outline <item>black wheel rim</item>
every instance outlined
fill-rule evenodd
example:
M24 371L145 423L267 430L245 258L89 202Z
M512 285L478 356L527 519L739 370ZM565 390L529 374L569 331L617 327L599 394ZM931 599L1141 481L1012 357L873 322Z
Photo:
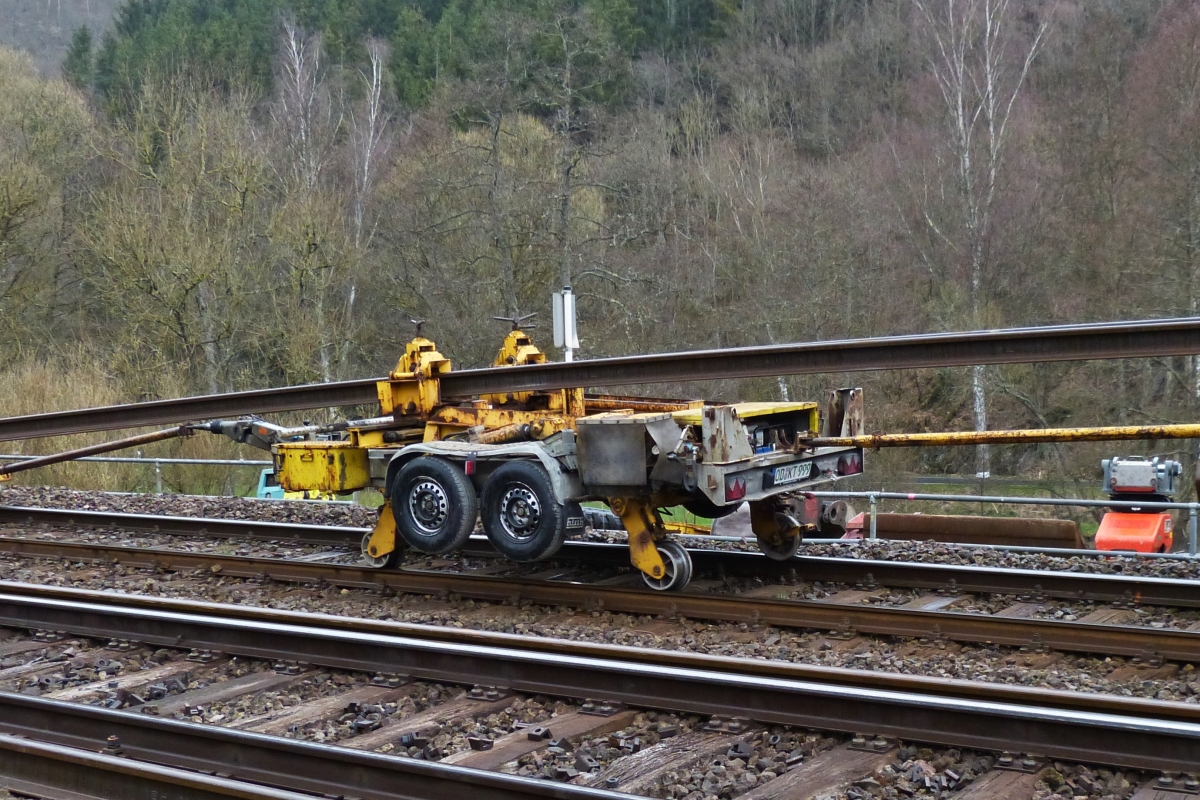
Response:
M437 535L444 529L448 517L449 506L447 493L440 483L431 478L423 477L414 483L408 493L407 502L409 513L419 533L429 536Z
M499 505L499 519L501 527L507 536L515 540L524 541L531 539L537 532L542 516L541 504L535 492L524 483L513 483L501 498Z

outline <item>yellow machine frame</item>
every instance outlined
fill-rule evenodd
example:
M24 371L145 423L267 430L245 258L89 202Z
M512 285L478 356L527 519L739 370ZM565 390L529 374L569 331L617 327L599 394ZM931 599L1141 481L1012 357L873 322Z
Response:
M618 411L629 413L665 412L679 415L681 421L699 425L703 401L679 401L604 395L585 395L583 388L554 391L492 394L457 402L442 397L439 378L452 370L451 362L437 350L435 343L419 335L406 345L405 351L388 378L376 384L382 414L393 418L385 427L348 427L345 442L304 441L278 444L274 447L278 480L287 490L316 489L346 493L372 485L367 451L466 436L473 442L494 444L520 439L542 440L562 430L575 428L575 419L589 414ZM653 578L662 578L666 567L655 545L672 532L701 532L696 528L665 524L657 509L681 503L686 497L653 496L647 497L614 497L607 500L628 531L632 565ZM507 335L493 363L496 367L545 363L546 357L523 330L514 329ZM389 499L363 547L372 558L381 558L395 551L397 530ZM738 407L747 417L784 410L808 412L811 432L817 433L818 416L817 403L745 404ZM778 533L771 524L764 524L764 534L774 536Z

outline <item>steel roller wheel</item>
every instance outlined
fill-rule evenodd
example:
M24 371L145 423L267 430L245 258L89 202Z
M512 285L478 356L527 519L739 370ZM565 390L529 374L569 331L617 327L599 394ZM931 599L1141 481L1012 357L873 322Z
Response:
M756 537L759 548L769 559L776 561L786 561L792 558L798 551L802 538L799 534L786 539L782 544L775 544L761 537Z
M397 546L391 552L381 556L376 557L369 555L368 548L372 534L369 530L364 536L361 543L361 552L363 561L370 567L375 569L386 568L393 568L399 565L401 552L401 548Z
M465 544L474 528L478 513L478 501L474 488L462 470L456 465L439 457L425 456L416 459L404 466L397 475L390 496L399 536L406 544L423 553L441 554L460 549Z
M665 571L662 578L654 578L642 572L642 577L648 587L657 591L678 591L685 587L692 577L692 562L690 556L684 546L673 540L664 540L656 543L656 548L663 560Z

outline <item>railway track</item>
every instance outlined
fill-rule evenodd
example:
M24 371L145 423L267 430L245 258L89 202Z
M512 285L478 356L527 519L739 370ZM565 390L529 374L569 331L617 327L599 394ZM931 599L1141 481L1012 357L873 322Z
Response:
M665 594L643 589L417 570L383 571L359 566L185 552L162 549L0 537L0 552L35 557L114 562L130 567L173 572L205 571L232 577L306 583L324 583L340 587L387 589L403 593L462 597L488 601L596 609L645 615L766 624L780 627L825 630L846 639L859 633L983 643L1200 663L1200 630L1184 630L1082 621L1061 621L943 610L956 596L933 595L908 608L860 603L872 590L852 590L841 600L806 601L773 597L791 588L785 585L761 587L755 597L688 592ZM1009 607L1022 611L1036 604L1018 602ZM1113 591L1113 597L1126 597L1124 587ZM1103 609L1096 617L1107 617L1111 610Z
M0 552L21 556L111 563L158 572L221 574L228 577L372 589L408 594L463 598L516 605L523 602L567 608L603 609L609 612L754 624L823 631L844 640L859 635L902 637L1130 657L1149 663L1164 660L1200 663L1200 622L1137 624L1137 604L1189 608L1200 605L1193 581L1142 577L821 558L798 558L782 565L751 552L695 550L693 554L698 573L719 568L739 574L774 573L771 582L739 594L710 590L701 579L690 591L666 594L651 592L634 585L602 585L577 579L577 573L569 568L549 569L531 577L504 577L431 569L376 570L353 564L188 552L162 548L0 536ZM1037 614L1048 596L1106 603L1074 619L1040 618ZM569 555L594 564L621 563L624 547L574 542ZM796 584L813 580L854 585L820 600L796 599ZM308 533L312 527L219 521L227 536L239 528L281 534L294 527ZM1002 596L994 613L958 610L977 593ZM176 533L205 531L213 521L176 518L161 522ZM916 588L915 598L892 605L877 602L892 587ZM87 524L127 524L133 515L92 514ZM138 530L153 530L157 517L132 521Z
M784 562L772 561L756 550L689 548L697 574L813 581L991 594L1006 594L1094 601L1200 608L1200 596L1193 581L1133 575L1013 569L854 558L796 556ZM368 528L238 520L10 506L0 506L0 525L75 528L108 528L175 536L233 537L357 548ZM592 565L628 567L628 550L623 546L581 541L567 541L560 552L560 560ZM467 555L492 556L496 554L485 536L473 536L462 552ZM1137 556L1115 555L1108 558L1137 560Z
M36 676L50 689L39 697L0 692L0 731L23 739L0 738L1 774L49 777L49 768L84 749L125 756L133 773L150 761L166 771L199 770L229 787L192 774L192 797L233 796L243 780L288 792L368 798L443 797L466 790L490 796L606 797L614 790L661 797L684 797L691 783L754 774L715 794L761 799L846 788L855 783L932 778L925 788L964 789L957 797L1029 797L1036 781L1069 769L1046 758L1157 771L1183 788L1200 750L1200 709L1174 704L1009 687L974 687L961 693L932 681L891 687L853 682L880 677L847 674L818 681L786 665L539 639L159 599L11 584L0 586L0 627L58 632L0 642L0 654L40 654L26 663L0 671L0 680ZM240 696L304 682L330 683L329 670L350 671L343 691L238 719L207 718L205 708L230 708ZM403 714L395 703L432 685L442 687L442 702ZM301 740L349 717L334 745ZM237 661L242 672L224 672L224 679L169 681L189 670L213 676ZM118 707L141 693L127 711L82 704L105 698ZM519 724L527 703L553 712ZM533 766L558 782L531 780L502 770L531 773ZM120 658L133 663L140 651L140 671L112 666ZM73 636L111 644L117 651L83 645ZM266 658L278 671L248 668ZM497 712L514 721L495 728ZM928 747L955 748L944 758ZM383 755L402 751L425 760ZM90 763L89 770L121 765Z

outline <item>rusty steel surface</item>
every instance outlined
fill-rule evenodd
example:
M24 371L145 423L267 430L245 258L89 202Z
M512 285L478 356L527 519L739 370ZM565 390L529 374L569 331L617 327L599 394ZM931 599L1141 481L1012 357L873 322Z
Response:
M645 590L420 571L389 571L353 566L235 556L197 554L158 549L0 538L0 552L71 559L117 560L126 565L169 570L216 570L227 576L329 584L360 588L386 587L409 594L449 594L497 602L518 600L550 605L590 608L601 602L607 611L649 615L676 614L697 619L770 624L784 627L916 637L1017 646L1043 646L1066 651L1129 656L1155 655L1186 662L1200 661L1200 631L997 616L941 610L918 610L878 605L742 597L717 594L664 593Z
M876 519L876 534L882 539L912 541L937 541L945 543L968 543L1012 546L1083 549L1084 545L1077 524L1071 520L1032 518L900 513L879 513ZM872 515L868 511L863 516L861 531L870 531Z
M106 800L136 800L129 783L141 779L141 788L152 788L151 779L173 783L171 790L156 796L176 800L212 800L220 795L244 800L296 800L304 796L362 798L362 800L460 800L466 794L474 800L504 800L505 798L558 798L562 800L620 800L625 794L424 761L391 757L297 740L156 718L76 704L0 692L0 733L27 737L32 742L24 747L0 737L0 777L7 773L10 754L40 755L63 771L74 769L72 761L110 772L91 788L113 787L114 794L88 792L89 783L75 789ZM138 764L123 759L99 760L66 749L101 750L110 736L117 736L126 758L137 759ZM45 766L40 771L47 782L57 779ZM266 784L277 790L245 784L243 781ZM124 761L126 775L111 761ZM36 775L38 767L30 763L23 767ZM57 752L48 752L46 745L58 745ZM236 781L211 776L228 775ZM148 761L166 768L157 770ZM143 793L142 800L156 795Z
M461 370L439 376L443 398L582 387L610 387L783 375L1058 361L1188 355L1200 352L1200 317L869 338L631 356L571 362ZM374 379L369 379L164 400L0 419L0 441L5 441L333 406L375 405L378 401Z
M1026 594L1074 600L1113 601L1180 607L1200 607L1200 596L1195 581L1116 574L1013 569L820 556L796 556L785 562L772 561L757 551L719 550L690 547L689 551L697 573L786 580L808 580L852 584L877 582L885 586L1002 594ZM111 512L0 506L0 524L81 527L107 527L183 536L244 536L268 540L299 541L311 544L339 544L357 547L368 528L143 515ZM620 567L629 564L628 548L621 544L567 541L557 555L556 560ZM473 536L462 552L470 555L497 556L486 537ZM377 584L387 572L349 567ZM21 547L29 539L3 539ZM1137 554L1112 557L1137 560ZM108 550L113 559L121 549ZM333 566L312 564L314 570Z
M1200 745L1200 723L1059 708L1035 698L1055 693L1030 690L1030 704L1017 704L948 697L943 694L902 692L747 674L736 665L759 663L731 659L725 672L653 663L654 650L639 661L547 653L533 637L514 637L514 647L467 644L351 630L344 626L287 624L119 605L111 594L106 605L5 594L0 596L0 624L11 627L46 628L93 636L112 636L178 648L201 647L250 657L294 659L341 669L396 672L445 683L503 685L518 691L573 698L601 697L637 707L746 717L762 722L845 732L868 731L918 741L995 750L1014 750L1101 764L1165 770L1191 769ZM173 730L203 730L210 739L200 752L233 764L246 762L235 749L254 745L253 735L72 705L91 721L93 741L113 733L104 728L113 713L125 721L153 724L153 731L139 740L166 750ZM0 693L0 726L13 726L32 714L46 732L63 731L74 721L52 720L45 705L61 703ZM282 776L299 767L290 762L277 768ZM176 741L172 750L189 754L193 749ZM271 739L297 747L306 743Z
M534 365L512 369L492 368L451 373L443 379L443 396L463 396L483 393L616 386L784 375L1019 363L1141 357L1161 355L1186 355L1200 352L1200 317L897 336L671 353Z

